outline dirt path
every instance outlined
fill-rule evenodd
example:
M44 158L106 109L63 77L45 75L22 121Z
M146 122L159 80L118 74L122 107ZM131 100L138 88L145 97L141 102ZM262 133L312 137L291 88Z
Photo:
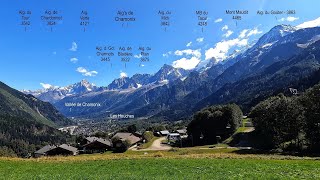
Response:
M162 137L160 138L155 140L151 146L148 148L144 150L170 150L172 147L168 145L164 144L162 144L162 141L167 139L165 138L167 137Z
M168 145L164 144L162 144L162 141L166 139L166 137L162 137L160 138L155 140L150 147L145 149L140 149L134 148L131 150L142 151L157 150L170 150L172 147Z
M255 128L253 127L248 127L242 132L251 132L255 130Z

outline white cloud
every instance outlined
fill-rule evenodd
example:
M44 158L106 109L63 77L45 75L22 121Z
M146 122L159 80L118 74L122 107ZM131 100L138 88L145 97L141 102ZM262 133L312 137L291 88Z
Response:
M261 30L260 32L256 26L254 29L245 29L240 32L239 38L243 39L241 38L247 38L253 35L261 34L262 32Z
M127 73L120 71L120 78L123 78L128 77Z
M142 64L139 66L143 67L146 65Z
M134 55L134 58L140 59L142 56L141 54L137 54L139 55Z
M170 51L168 52L163 54L163 57L167 57L172 54L172 51Z
M188 42L190 43L187 43L186 47L190 47L192 43L193 42Z
M196 57L191 57L190 59L184 58L182 58L173 62L172 65L173 67L178 68L182 68L187 70L194 69L200 61L200 59Z
M262 31L259 31L257 27L256 27L252 29L245 29L240 32L238 38L233 39L229 40L224 40L220 42L216 43L215 47L213 48L211 48L205 51L205 60L207 60L213 58L218 62L222 61L229 57L229 51L237 47L239 48L244 47L248 45L249 37L255 35L262 33ZM230 32L226 31L228 32L223 36L229 36L233 33L232 31Z
M245 38L246 37L246 33L250 30L249 29L245 29L241 31L239 37L240 38Z
M70 61L74 63L75 63L79 60L78 59L74 57L75 58L71 58Z
M228 30L228 26L226 25L224 25L221 30L224 31L224 30Z
M72 47L68 50L73 51L77 51L77 49L78 47L76 42L72 42Z
M40 83L41 86L45 89L49 89L53 87L52 85L44 83Z
M287 21L291 22L295 21L299 19L299 17L289 17L288 16Z
M206 61L208 59L215 58L217 62L218 62L222 61L228 57L228 53L231 48L236 46L239 47L243 47L247 45L248 43L248 39L241 39L237 38L230 40L226 41L222 41L217 43L214 48L211 48L205 51L205 57Z
M228 30L223 36L227 38L233 34L233 31L229 30Z
M190 49L186 49L184 50L177 50L173 53L177 56L184 56L182 55L190 56L194 56L198 58L202 57L201 56L201 54L200 49L194 50Z
M249 37L253 35L261 34L262 32L263 31L259 31L257 27L249 31L249 34L248 32L247 37Z
M221 18L217 19L213 22L218 23L223 21L223 19Z
M174 53L174 55L179 56L187 56L173 62L172 65L173 67L178 68L182 68L187 70L194 69L201 60L201 49L191 50L193 49L186 49L184 50L176 50Z
M96 71L90 71L82 67L78 67L76 71L80 73L84 76L91 76L89 77L94 76L95 76L99 73Z
M299 28L297 29L310 28L320 26L320 17L314 20L305 22L295 27Z
M282 18L278 20L281 22L282 22L286 21L291 22L295 21L299 19L299 17L294 17L290 16L286 18Z
M204 38L202 36L201 38L197 38L196 40L199 44L200 43L204 41Z

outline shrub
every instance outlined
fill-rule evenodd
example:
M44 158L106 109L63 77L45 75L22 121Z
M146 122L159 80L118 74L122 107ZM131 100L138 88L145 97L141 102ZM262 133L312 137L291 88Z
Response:
M146 142L150 142L154 137L153 133L150 131L145 131L143 134L143 139L147 140L146 141Z

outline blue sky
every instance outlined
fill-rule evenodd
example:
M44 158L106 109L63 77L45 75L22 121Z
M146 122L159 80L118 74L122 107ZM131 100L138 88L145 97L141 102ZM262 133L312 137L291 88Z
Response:
M235 0L222 1L204 0L136 0L132 1L118 0L70 0L66 1L58 0L1 0L0 5L0 80L17 89L42 89L41 83L56 86L65 86L86 79L100 86L106 86L114 79L120 77L120 74L130 76L136 73L155 73L164 63L180 67L190 69L197 63L213 56L218 61L222 61L235 50L243 49L256 40L274 26L278 24L286 24L297 25L320 17L318 10L320 3L313 0L285 0L278 1L274 0L247 0L243 1ZM116 56L111 59L112 67L110 62L101 62L100 58L96 56L96 45L114 46L116 49L120 46L131 46L135 55L140 54L136 49L140 46L151 46L150 61L140 66L140 59L132 58L126 65ZM51 31L40 18L46 10L57 10L64 18ZM129 23L128 27L122 27L121 23L113 21L119 11L132 11L137 21ZM202 32L201 27L197 25L197 16L194 12L198 10L208 11L208 25ZM292 10L297 12L293 15L257 15L257 10ZM21 17L18 10L31 10L31 26L26 29L20 25ZM166 31L160 25L159 10L171 11L170 24ZM224 14L226 10L249 10L249 14L243 16L241 21L232 20L232 16ZM80 25L80 14L82 10L86 10L90 18L90 23L85 33ZM74 44L73 52L71 49Z

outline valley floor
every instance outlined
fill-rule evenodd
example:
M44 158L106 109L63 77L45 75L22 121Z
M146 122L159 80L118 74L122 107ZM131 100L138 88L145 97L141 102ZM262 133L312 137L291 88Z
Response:
M111 153L87 155L83 155L72 157L55 157L34 159L0 158L0 179L320 179L320 162L314 158L307 158L291 156L273 155L262 155L238 154L234 149L228 148L211 149L189 148L182 148L169 151L150 151L146 152L128 151L122 154L115 154Z

